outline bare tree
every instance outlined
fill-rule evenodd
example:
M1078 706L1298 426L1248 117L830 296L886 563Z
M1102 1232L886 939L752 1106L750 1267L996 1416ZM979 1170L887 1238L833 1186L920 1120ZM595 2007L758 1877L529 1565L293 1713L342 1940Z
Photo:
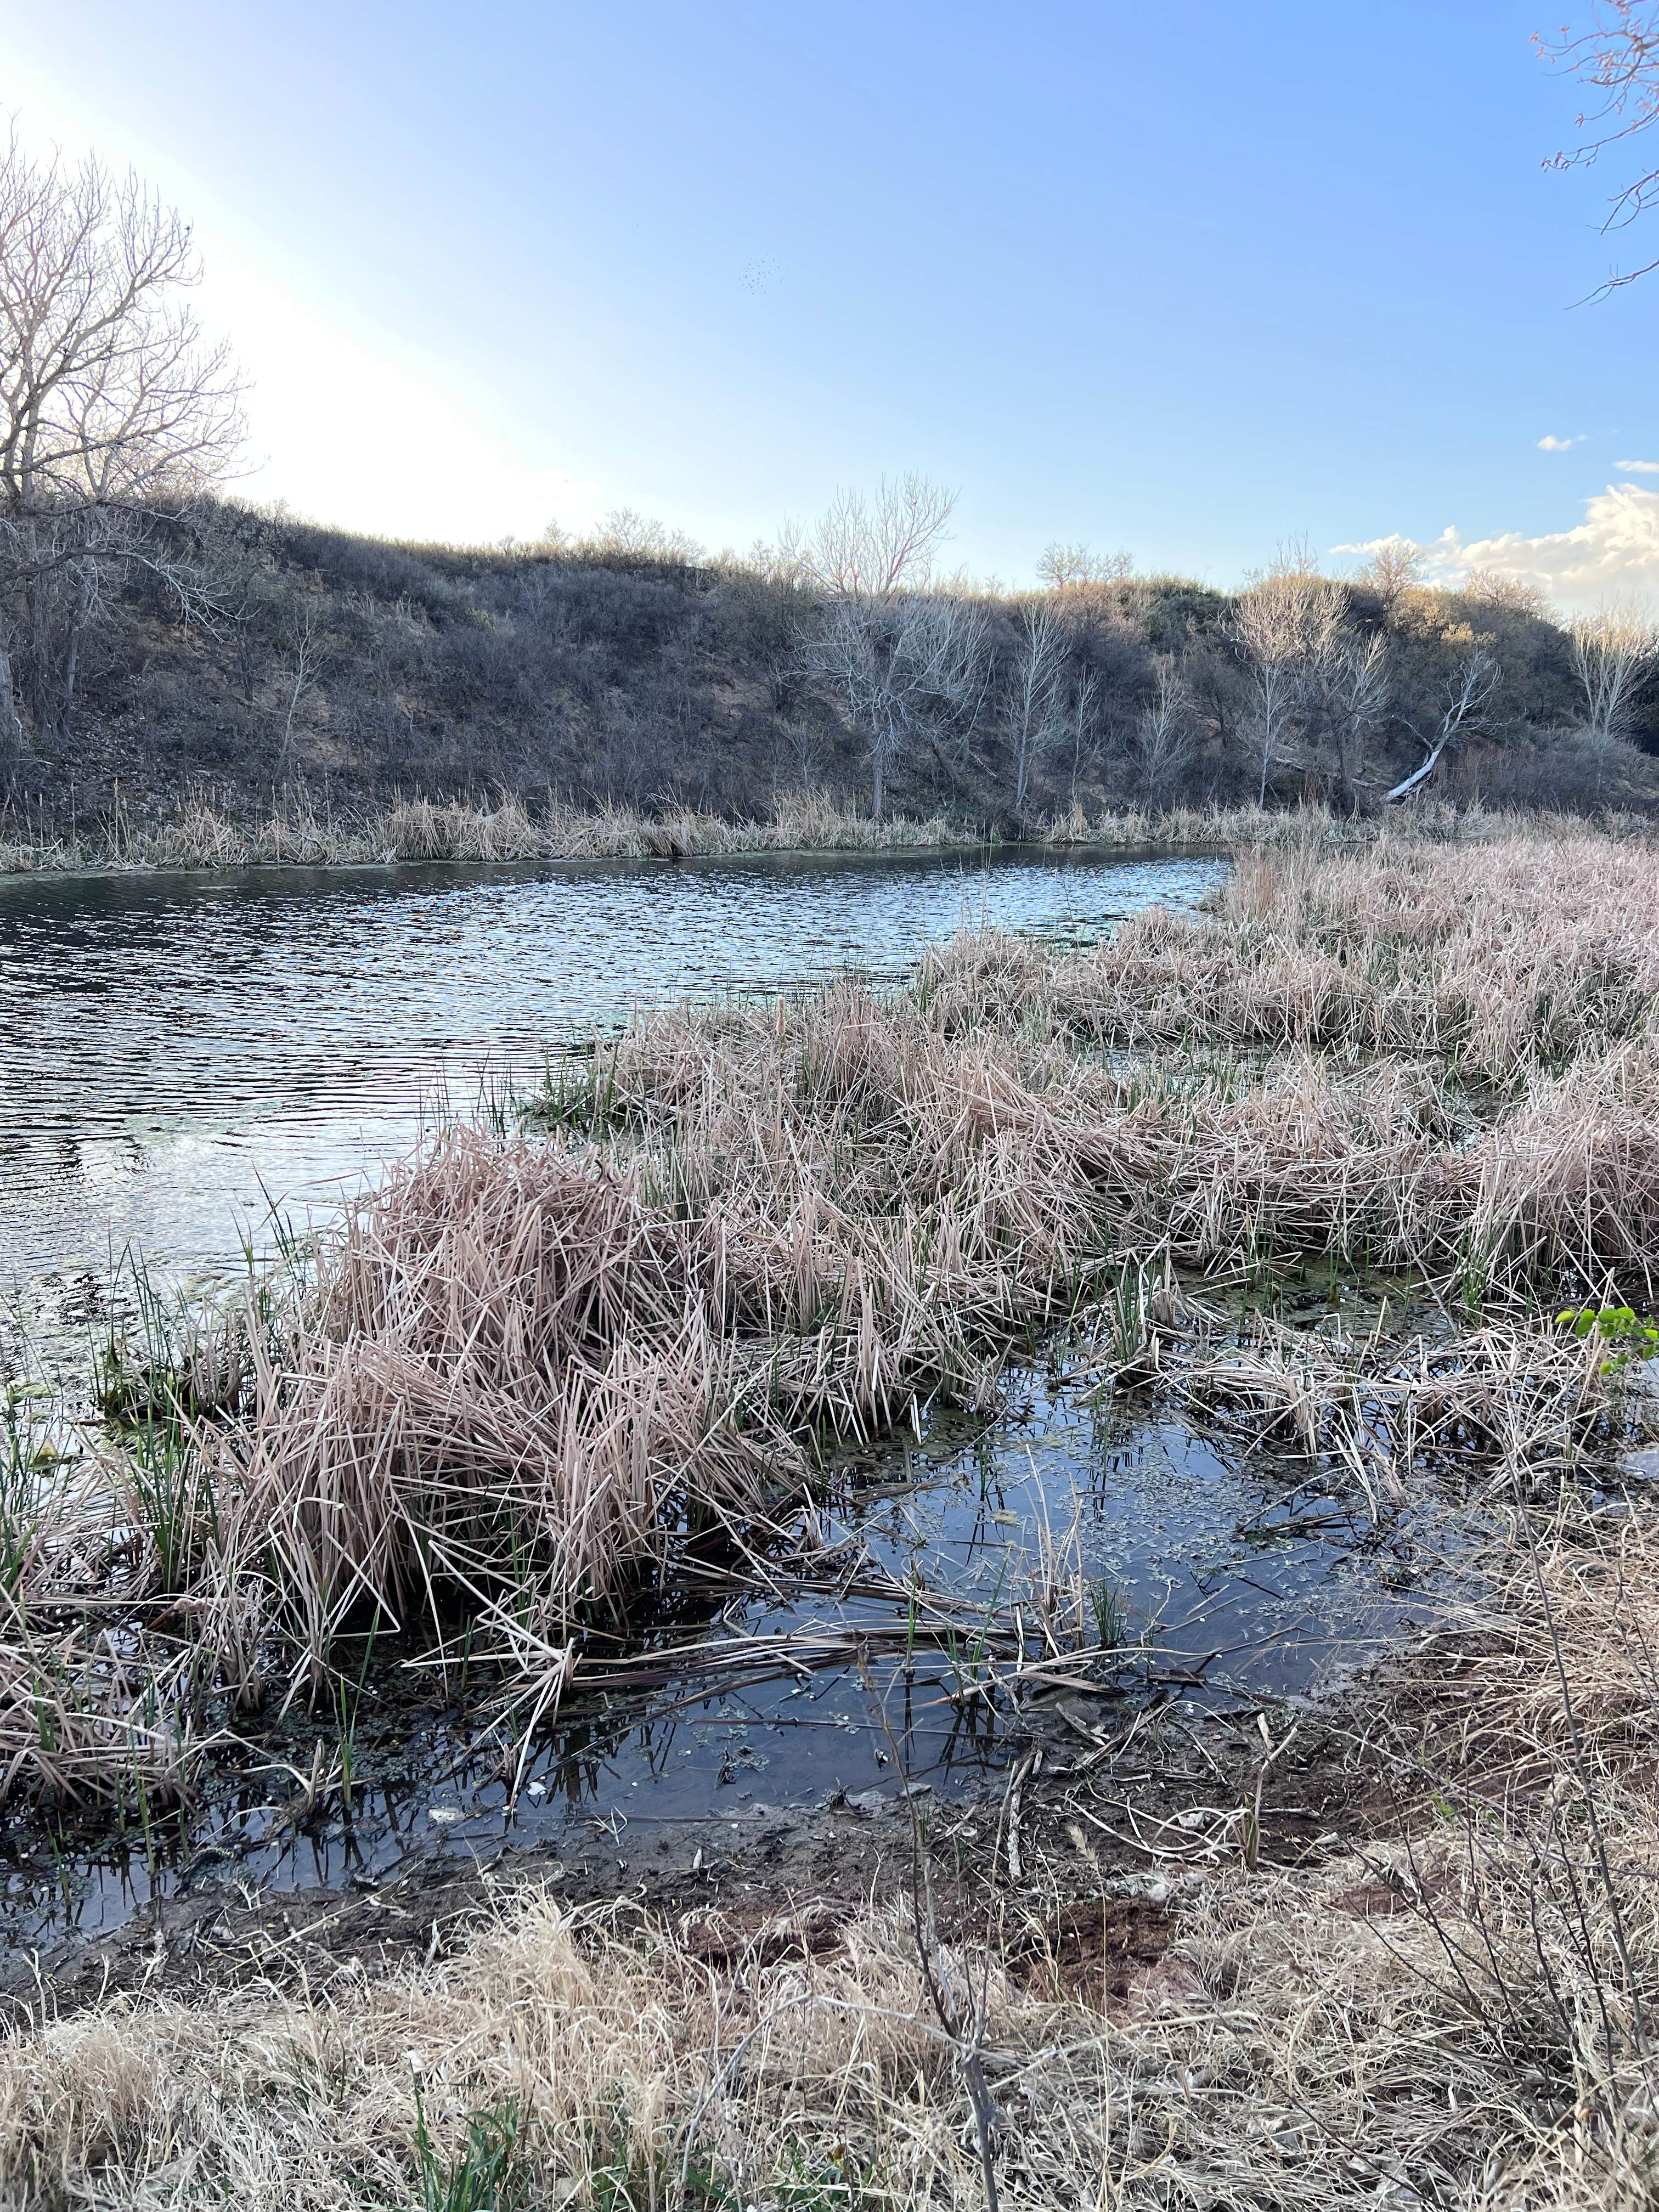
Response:
M1086 544L1054 542L1047 547L1038 561L1036 572L1040 581L1057 591L1079 590L1097 587L1127 580L1133 573L1133 558L1126 550L1098 556Z
M1428 736L1407 724L1425 748L1425 758L1417 768L1383 794L1384 804L1397 804L1424 786L1432 775L1448 748L1478 727L1502 675L1499 665L1484 646L1476 645L1453 672L1443 690L1439 726Z
M206 347L183 294L199 276L188 228L131 177L116 185L94 158L75 168L30 160L13 130L0 156L0 724L19 736L18 679L37 729L62 729L71 713L82 643L112 577L142 568L159 578L186 612L199 601L199 579L164 535L179 507L223 471L241 437L238 386L225 349Z
M603 556L666 563L693 565L707 561L706 550L686 533L625 507L608 513L596 538L589 542L592 550ZM555 539L556 525L550 525L541 542L556 551L563 542L562 532Z
M1297 764L1352 810L1360 804L1370 741L1387 722L1389 706L1387 633L1380 630L1367 635L1343 620L1322 630L1311 643L1304 678L1300 731L1301 749Z
M277 671L278 695L284 718L279 765L285 770L291 758L295 722L301 703L316 685L321 672L325 653L324 623L316 599L307 599L294 611L286 627L284 657Z
M1084 760L1094 758L1101 748L1102 734L1099 720L1099 681L1094 671L1085 667L1080 672L1072 694L1067 718L1072 744L1070 801L1074 811L1079 803L1079 786Z
M926 740L954 773L983 698L988 667L985 618L963 595L929 591L934 562L956 496L918 476L907 476L894 485L884 482L873 503L850 491L841 491L816 526L786 525L778 556L781 573L823 599L821 613L802 632L799 648L805 669L832 686L864 741L871 769L873 813L881 816L893 770L910 745Z
M1251 673L1253 699L1249 726L1252 762L1258 770L1258 804L1264 805L1274 767L1308 764L1288 748L1309 680L1321 656L1328 652L1343 617L1343 594L1340 586L1311 573L1299 556L1252 580L1236 604L1230 626L1232 641L1245 657Z
M1546 615L1549 606L1548 594L1540 585L1486 568L1474 567L1466 571L1462 591L1486 605L1539 618Z
M840 490L821 520L809 529L787 523L781 541L781 561L807 586L833 598L865 608L880 605L901 593L924 588L932 579L934 561L956 502L956 494L911 473L892 484L884 479L872 504L855 491Z
M1197 740L1192 704L1183 682L1179 661L1173 653L1162 653L1153 659L1153 697L1139 716L1137 739L1139 774L1143 796L1155 805L1165 803L1191 758Z
M1593 27L1575 37L1564 31L1553 39L1537 34L1534 42L1545 58L1563 65L1601 95L1599 103L1578 116L1575 127L1582 136L1577 147L1559 151L1545 165L1559 169L1593 166L1604 155L1633 139L1659 118L1659 10L1651 0L1596 0ZM1659 166L1644 171L1614 193L1601 228L1605 236L1622 230L1637 222L1659 198ZM1632 270L1612 272L1595 295L1600 297L1659 268L1658 257Z
M1059 736L1062 720L1061 684L1068 653L1064 631L1050 607L1027 601L1019 610L1019 637L1012 666L1010 690L1009 727L1014 768L1014 807L1017 813L1024 811L1033 769Z
M1583 694L1587 730L1600 738L1615 738L1627 735L1632 705L1644 682L1659 663L1659 622L1638 603L1627 600L1607 603L1593 616L1575 620L1568 630L1572 665Z
M1396 536L1373 545L1370 560L1356 572L1355 581L1377 593L1387 608L1392 608L1406 591L1418 586L1422 582L1423 555L1419 548L1408 540Z
M972 603L945 594L917 592L865 609L848 599L831 601L818 628L802 641L805 665L836 691L864 741L872 775L872 812L879 818L895 768L918 744L927 744L953 775L964 764L967 745L987 690L990 665L985 616Z
M1386 723L1390 706L1387 636L1380 630L1366 638L1346 629L1330 639L1322 655L1320 672L1325 714L1335 749L1334 776L1345 804L1351 811L1360 804L1370 740Z

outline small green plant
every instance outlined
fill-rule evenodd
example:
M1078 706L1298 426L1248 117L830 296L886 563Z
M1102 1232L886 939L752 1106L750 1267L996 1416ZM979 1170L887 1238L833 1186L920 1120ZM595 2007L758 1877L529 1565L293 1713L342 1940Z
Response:
M421 2190L420 2212L530 2212L533 2176L528 2155L528 2117L518 2100L509 2096L468 2115L466 2141L452 2159L441 2158L432 2142L417 2082L416 2145Z
M1088 1604L1095 1623L1100 1648L1107 1650L1116 1650L1130 1641L1129 1612L1123 1594L1105 1577L1091 1579L1088 1586Z
M1635 1361L1645 1361L1659 1356L1659 1317L1638 1315L1629 1306L1567 1309L1557 1315L1558 1324L1570 1328L1577 1340L1587 1340L1593 1334L1613 1348L1601 1364L1602 1373L1618 1372Z
M178 1420L148 1419L127 1431L123 1480L136 1523L152 1544L161 1585L169 1593L187 1589L201 1555L218 1534L218 1499L212 1474L195 1442Z

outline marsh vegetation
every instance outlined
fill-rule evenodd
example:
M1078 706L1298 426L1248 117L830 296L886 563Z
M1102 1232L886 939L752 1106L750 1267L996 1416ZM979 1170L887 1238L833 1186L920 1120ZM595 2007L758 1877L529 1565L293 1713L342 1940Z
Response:
M915 1821L912 1905L745 1921L716 1943L659 1920L508 1899L457 1957L309 2001L290 1992L39 2019L5 2052L11 2174L132 2191L163 2168L255 2203L488 2185L597 2203L971 2201L992 2170L1012 2203L1638 2203L1650 2135L1649 2017L1659 1984L1650 1894L1653 1538L1626 1470L1656 1425L1646 1386L1659 1234L1659 866L1647 844L1560 824L1464 840L1336 836L1314 823L1240 860L1201 914L1146 913L1082 950L980 932L936 947L902 988L855 982L653 1013L568 1062L490 1127L449 1127L297 1261L210 1313L154 1304L106 1356L95 1408L12 1387L4 1484L4 1789L35 1820L157 1820L291 1711L345 1715L369 1645L463 1690L513 1778L560 1706L646 1662L647 1679L860 1666L873 1695L923 1645L948 1656L951 1698L1021 1717L1092 1682L1126 1722L1081 1759L1026 1753L979 1850L944 1808ZM1394 1661L1344 1709L1389 1786L1291 1850L1269 1816L1296 1713L1261 1717L1261 1747L1176 1812L1121 1809L1126 1747L1168 1741L1132 1675L1149 1639L1057 1526L988 1601L861 1561L860 1630L736 1637L712 1616L646 1628L663 1592L846 1577L823 1534L846 1448L997 1401L1015 1367L1048 1359L1107 1401L1152 1402L1300 1464L1373 1529L1442 1508L1476 1534L1480 1570L1424 1651ZM1154 1914L1158 1941L1115 1996L1064 1966L1076 1912ZM293 1783L303 1811L353 1786L343 1719Z

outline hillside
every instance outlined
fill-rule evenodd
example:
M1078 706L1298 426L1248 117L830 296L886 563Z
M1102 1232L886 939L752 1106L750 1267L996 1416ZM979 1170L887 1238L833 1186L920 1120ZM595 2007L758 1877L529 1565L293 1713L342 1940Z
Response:
M752 813L806 790L869 804L871 739L854 671L825 652L836 611L780 558L701 560L665 533L482 550L388 543L223 502L168 523L200 586L190 609L147 575L108 596L87 635L69 716L25 718L4 769L10 808L51 824L94 818L115 802L160 819L204 792L232 815L263 810L284 789L346 811L416 791L436 798L505 791L526 799ZM1514 592L1454 592L1380 580L1335 587L1349 658L1380 638L1384 691L1358 721L1342 706L1337 664L1303 666L1264 777L1261 669L1237 634L1237 601L1188 579L1131 577L1019 596L991 596L959 586L905 604L953 611L950 669L934 659L908 685L886 776L886 802L901 811L949 810L1008 826L1084 806L1223 803L1312 798L1368 805L1422 760L1472 650L1496 665L1490 695L1449 744L1432 781L1443 795L1589 809L1648 805L1659 747L1659 684L1635 687L1616 736L1590 729L1567 633ZM858 642L891 694L903 642L896 602Z

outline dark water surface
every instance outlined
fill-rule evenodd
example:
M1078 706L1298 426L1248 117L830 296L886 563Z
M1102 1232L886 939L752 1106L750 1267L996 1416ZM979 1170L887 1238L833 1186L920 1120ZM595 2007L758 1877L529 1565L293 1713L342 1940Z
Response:
M334 1715L259 1739L270 1765L212 1788L191 1820L84 1844L21 1820L0 1837L0 1947L41 1948L121 1929L159 1895L298 1891L525 1851L574 1853L602 1839L623 1880L648 1865L661 1839L690 1826L707 1858L845 1794L895 1798L896 1748L909 1784L940 1801L960 1797L1006 1763L1012 1741L1007 1705L951 1698L975 1673L970 1628L957 1654L894 1647L891 1603L754 1598L726 1609L733 1635L842 1626L873 1634L872 1658L725 1688L692 1674L649 1695L573 1698L540 1738L512 1803L499 1740L485 1732L491 1682L458 1686L453 1710L411 1715L395 1668L367 1674L354 1705L354 1786L349 1811L334 1789L311 1817L295 1820L293 1777L307 1771L319 1735L331 1770L340 1749ZM1109 1686L1093 1710L1116 1733L1150 1700L1177 1723L1219 1724L1329 1686L1420 1620L1437 1571L1407 1516L1376 1527L1315 1467L1194 1435L1152 1407L1029 1372L1013 1376L1007 1411L974 1434L940 1426L872 1459L870 1486L827 1517L890 1572L1002 1619L1051 1540L1064 1545L1077 1516L1076 1559L1116 1596L1123 1657L1080 1651L1075 1664Z
M296 1214L333 1207L377 1163L407 1149L442 1097L464 1111L489 1084L538 1079L547 1054L643 1007L691 994L801 982L850 967L890 977L905 972L925 944L973 922L1093 936L1125 915L1158 902L1190 905L1226 872L1219 860L1002 851L982 855L768 856L710 861L258 871L234 875L20 879L0 884L0 1293L45 1278L106 1273L125 1249L185 1273L237 1266L244 1233L259 1235L271 1203Z

